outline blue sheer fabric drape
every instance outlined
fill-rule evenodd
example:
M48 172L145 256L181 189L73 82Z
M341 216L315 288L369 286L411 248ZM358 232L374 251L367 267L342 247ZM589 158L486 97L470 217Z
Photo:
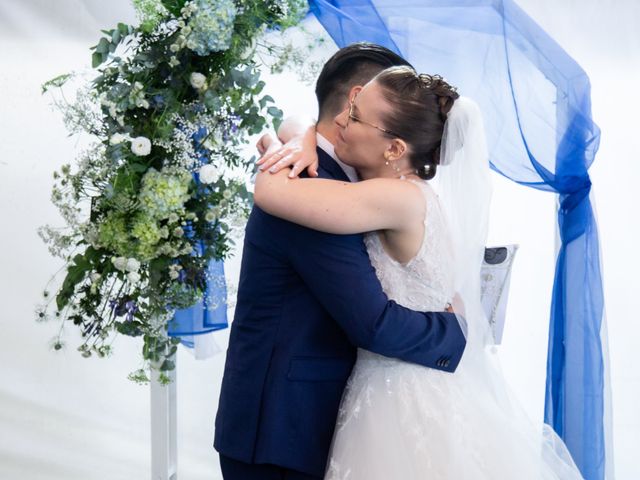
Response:
M226 286L223 262L213 260L209 262L207 273L207 289L201 301L189 308L177 310L168 326L168 335L180 338L182 344L189 348L193 348L195 343L193 336L207 333L228 327L227 317Z
M591 118L590 85L587 75L570 56L511 0L309 0L311 10L340 47L356 41L368 41L381 44L403 55L421 72L442 74L464 94L477 101L484 112L492 169L520 184L559 194L560 202L558 218L561 239L552 298L546 389L545 419L565 441L582 473L589 480L603 479L605 470L604 403L604 370L600 331L603 314L603 300L597 228L589 196L591 184L588 171L598 147L600 131Z
M193 336L205 334L228 327L227 312L227 296L226 281L224 271L224 265L222 261L210 260L205 274L206 286L202 300L189 308L177 310L168 325L168 336L179 337L182 344L189 348L194 348L195 344ZM206 128L201 128L192 135L195 151L199 156L199 160L203 163L209 163L208 152L201 146L207 136ZM203 251L203 243L197 243L192 255L201 255ZM199 180L198 173L193 173L194 179L199 189L203 187ZM192 229L187 225L184 230L186 236L192 236Z

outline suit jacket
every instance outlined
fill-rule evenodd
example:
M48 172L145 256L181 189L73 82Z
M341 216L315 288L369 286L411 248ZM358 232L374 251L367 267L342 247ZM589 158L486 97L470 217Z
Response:
M270 215L254 205L246 229L236 310L232 325L215 426L214 446L221 454L248 463L269 463L319 476L323 476L342 393L356 358L357 347L452 373L460 361L465 345L465 337L455 316L445 312L414 312L388 300L382 289L371 264L361 235L335 235L312 230ZM319 177L348 181L343 171L329 155L319 149Z

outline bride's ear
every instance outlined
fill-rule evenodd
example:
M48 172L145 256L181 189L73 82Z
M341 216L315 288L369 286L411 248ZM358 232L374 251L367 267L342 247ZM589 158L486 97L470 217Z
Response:
M408 147L405 141L399 138L394 138L389 144L384 154L385 159L389 161L396 161L405 156L408 152Z

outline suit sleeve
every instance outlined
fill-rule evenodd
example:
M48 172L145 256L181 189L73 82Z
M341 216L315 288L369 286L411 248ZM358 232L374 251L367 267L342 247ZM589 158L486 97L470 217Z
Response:
M372 266L361 235L331 235L291 224L291 231L288 255L293 267L318 300L343 329L352 343L358 347L383 355L445 371L454 372L461 358L466 344L465 335L455 314L444 312L415 312L389 300L384 292Z

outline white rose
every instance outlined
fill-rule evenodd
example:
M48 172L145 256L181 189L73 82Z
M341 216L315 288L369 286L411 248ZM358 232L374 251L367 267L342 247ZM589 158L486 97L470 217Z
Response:
M213 183L217 181L219 177L219 173L217 168L210 164L206 164L201 167L199 171L199 175L200 181L204 184L209 184Z
M124 257L112 257L112 262L116 269L121 271L125 271L127 263L127 259Z
M109 143L112 145L117 145L127 140L129 140L129 135L127 134L116 133L110 137Z
M149 139L145 137L141 136L135 138L131 140L131 150L135 155L140 156L145 156L150 154L151 148L151 143Z
M90 279L92 283L96 283L101 279L101 275L100 274L96 272L92 272L90 275Z
M140 274L139 274L136 272L131 272L127 274L127 277L130 283L134 284L138 282L140 279Z
M126 270L130 272L137 272L140 267L140 262L134 258L129 258L126 263Z
M206 89L207 80L205 76L205 75L202 74L197 72L192 72L190 78L190 82L192 87L200 91Z

